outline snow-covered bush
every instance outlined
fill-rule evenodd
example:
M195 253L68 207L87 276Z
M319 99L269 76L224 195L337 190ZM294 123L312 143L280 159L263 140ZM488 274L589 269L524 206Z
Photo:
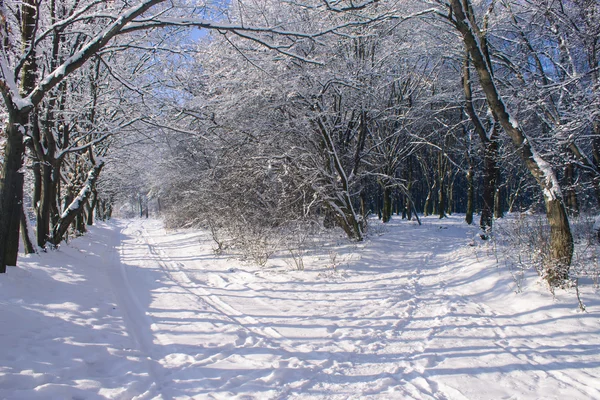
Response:
M535 270L540 277L546 280L544 266L550 261L548 257L550 242L550 229L543 214L513 213L502 219L496 221L494 236L494 248L499 265L508 267L519 286L527 270ZM570 287L577 279L589 278L594 285L598 286L600 274L599 258L600 254L600 246L597 241L597 232L594 228L594 216L582 214L570 220L574 243L574 254L572 264L569 269L568 273L571 280L564 283L563 287Z

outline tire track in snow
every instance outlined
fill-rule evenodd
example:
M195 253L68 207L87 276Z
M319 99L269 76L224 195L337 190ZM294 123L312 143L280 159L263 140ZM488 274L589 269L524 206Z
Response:
M258 320L241 312L214 294L197 285L183 269L180 263L171 260L161 251L159 247L153 240L142 224L142 237L153 257L168 278L196 300L204 303L208 305L216 311L251 333L262 338L279 339L285 338L277 331L271 327L262 328L258 327L260 324Z
M290 340L272 327L261 327L261 322L254 318L245 314L223 300L218 296L199 286L194 281L183 269L183 265L176 261L172 260L163 252L144 226L142 224L140 235L154 258L167 278L183 290L192 301L207 305L245 331L249 333L250 337L243 335L235 343L237 349L248 345L276 349L274 355L282 358L275 361L276 365L268 375L257 378L267 384L274 384L279 391L277 398L285 398L293 392L302 392L303 388L311 386L314 378L319 376L324 370L335 365L337 361L329 359L315 362L297 357L298 349L294 348ZM294 370L298 371L304 369L302 380L287 382L286 374ZM220 353L210 357L210 361L200 364L207 365L214 361L219 361L232 356ZM250 339L258 336L258 341ZM256 378L248 376L249 381ZM331 353L332 357L336 355ZM285 357L283 353L289 357Z
M112 259L109 265L110 280L118 303L121 309L127 332L132 339L136 348L141 354L147 365L148 375L152 381L150 389L136 398L141 399L149 398L172 399L166 392L165 387L166 380L162 371L162 366L156 359L154 352L154 339L158 340L152 331L153 322L135 295L135 291L129 280L128 274L121 261L124 249L123 242L123 231L129 227L132 222L128 222L125 228L119 228L119 232L111 246ZM154 393L152 391L158 392L158 396Z

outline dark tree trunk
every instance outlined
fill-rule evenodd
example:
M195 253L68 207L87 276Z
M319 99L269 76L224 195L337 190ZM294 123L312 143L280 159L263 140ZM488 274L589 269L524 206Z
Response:
M376 203L376 212L378 216L378 219L381 220L382 218L382 205L381 192L378 188L377 190Z
M504 203L505 205L504 196L505 192L503 186L499 184L499 176L497 176L495 196L494 199L494 216L496 219L503 218L504 214Z
M24 137L29 121L30 107L19 109L12 102L12 98L4 87L2 91L8 111L8 121L6 129L6 140L4 152L4 160L0 185L0 273L6 273L6 265L16 265L18 255L20 226L24 179L21 171L25 152ZM20 29L22 45L25 50L33 40L36 25L37 7L35 0L23 0L20 9L21 25ZM20 90L21 94L29 93L35 85L36 76L35 53L30 51L21 69L21 85Z
M454 190L455 176L453 173L453 176L449 177L449 182L450 182L447 186L447 214L450 215L455 212L454 195L453 197Z
M474 176L473 169L472 160L469 160L470 163L469 168L466 174L467 186L467 196L466 215L465 220L470 226L473 222L474 206Z
M592 143L593 160L593 164L595 167L596 173L593 177L593 182L596 194L596 200L599 207L600 207L600 116L593 124L594 137Z
M428 192L425 200L424 207L424 216L428 216L434 214L435 212L435 206L433 206L433 211L432 209L432 205L433 201L432 200L433 194L437 186L437 183L434 176L434 183L429 187L428 188Z
M52 166L47 163L44 163L41 168L41 180L40 197L36 211L36 221L37 243L40 248L44 248L50 237L51 227L51 203L56 201L56 197L55 186L52 180L53 175Z
M6 265L15 265L18 253L20 222L23 194L23 175L21 171L23 164L24 147L22 127L27 126L28 122L28 113L21 113L13 110L9 115L9 120L6 130L6 141L4 151L4 162L2 166L2 179L0 183L0 273L6 273Z
M490 232L493 225L494 198L497 184L496 179L498 170L496 158L498 151L498 144L496 140L489 140L484 143L484 179L480 225L481 229L485 232ZM497 129L496 126L492 129Z
M363 218L364 220L365 218L366 220L368 211L367 206L366 191L364 188L360 193L359 197L360 201L360 211ZM160 202L159 204L159 210L160 208Z
M86 223L88 226L92 226L94 222L94 215L98 202L97 193L96 189L93 189L92 192L91 199L88 203L88 207L86 217Z
M77 235L81 235L85 233L87 231L85 223L85 210L86 206L84 204L82 211L76 216L74 226L75 224L75 228Z
M407 177L407 186L406 188L407 192L404 198L404 205L403 209L406 214L406 217L409 221L412 220L412 205L410 199L412 195L413 179L413 174L411 158L409 157L407 161L407 170L408 168Z
M392 210L392 197L391 193L392 191L390 187L384 184L383 187L383 203L382 218L382 222L385 223L389 222L391 220Z
M23 206L21 209L21 220L20 224L21 224L20 228L23 245L25 254L30 254L35 253L35 249L33 244L30 238L29 234L28 219Z
M438 192L438 206L439 218L441 219L446 217L446 212L445 214L446 206L446 199L445 176L445 159L443 153L440 151L438 154L438 179L439 183Z

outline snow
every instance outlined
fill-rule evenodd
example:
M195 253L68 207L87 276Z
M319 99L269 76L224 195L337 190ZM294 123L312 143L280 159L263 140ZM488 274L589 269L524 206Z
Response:
M534 276L522 281L518 295L510 273L495 263L489 242L473 242L478 228L465 225L461 215L447 219L423 218L423 224L394 220L384 228L375 221L369 239L359 244L335 238L315 245L304 256L305 271L296 271L292 262L282 256L271 259L266 267L258 267L231 255L214 255L209 234L194 230L166 231L159 220L118 220L92 227L87 235L72 240L57 251L20 257L20 265L0 277L0 342L0 399L395 399L600 399L600 301L590 282L582 284L581 291L588 313L579 313L574 293L559 290L553 298Z
M32 103L27 99L23 99L20 94L17 86L17 82L6 58L6 56L3 51L3 53L0 57L0 78L2 83L6 85L9 90L11 99L14 106L17 110L22 110L29 107L32 107Z
M545 198L550 200L554 200L558 198L562 198L562 192L558 181L556 175L553 170L551 165L541 157L539 155L535 149L531 145L530 148L533 158L543 176L540 179L544 181L543 193Z

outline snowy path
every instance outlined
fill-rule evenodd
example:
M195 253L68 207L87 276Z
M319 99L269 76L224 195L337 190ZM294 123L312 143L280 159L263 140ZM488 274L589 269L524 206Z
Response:
M51 268L42 265L47 258L29 257L31 272L17 271L0 282L0 322L16 321L16 334L0 332L0 339L10 347L0 358L0 399L56 398L91 399L439 399L600 399L600 304L592 287L585 294L589 313L578 313L574 296L567 293L555 300L533 282L522 294L513 294L511 275L496 268L486 251L467 246L474 233L457 219L442 220L426 219L423 227L395 220L384 233L358 246L345 244L317 249L305 257L306 271L296 271L281 258L274 258L264 269L226 256L214 256L209 235L196 231L165 232L159 220L130 220L101 226L56 254L50 254ZM28 288L28 294L20 293L21 280L56 271L60 273L45 278L44 284L72 284L63 290ZM25 316L14 317L23 309L46 318L34 323ZM25 347L42 340L34 353ZM19 351L30 351L29 357L19 357ZM49 349L58 342L63 348ZM335 257L337 270L330 268Z

